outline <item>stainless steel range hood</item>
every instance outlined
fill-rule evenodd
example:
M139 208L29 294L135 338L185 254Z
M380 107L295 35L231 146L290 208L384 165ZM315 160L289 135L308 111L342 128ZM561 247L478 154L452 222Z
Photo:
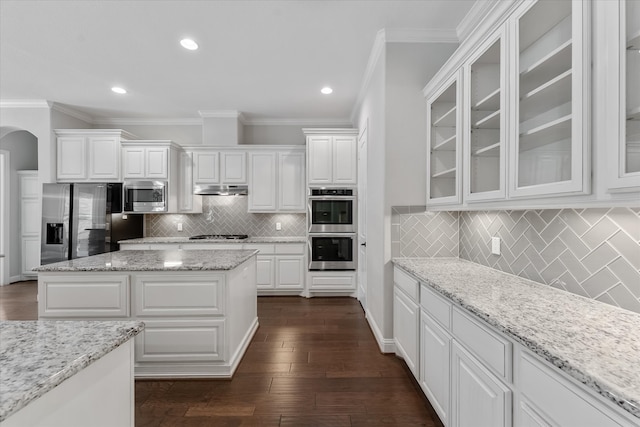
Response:
M248 195L248 185L196 185L194 188L194 195L213 195L217 196L236 195Z

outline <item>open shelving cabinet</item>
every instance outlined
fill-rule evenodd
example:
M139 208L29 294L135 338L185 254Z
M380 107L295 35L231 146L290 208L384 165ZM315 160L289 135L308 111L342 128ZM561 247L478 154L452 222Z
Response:
M458 70L453 77L444 82L440 87L431 97L427 98L427 121L429 128L427 134L428 143L427 160L428 183L427 188L427 205L456 204L461 203L461 193L460 189L461 179L461 143L462 115L461 100L462 96L461 83L462 70Z
M477 49L478 53L470 58L464 67L465 87L464 101L465 118L463 150L464 159L463 163L464 179L464 197L468 202L504 199L506 186L505 131L505 102L506 98L505 83L505 60L504 27Z
M539 1L524 5L512 21L511 36L513 43L511 55L512 85L516 91L514 98L516 104L511 109L510 123L514 123L512 137L515 142L510 154L511 173L509 197L532 197L555 196L565 194L585 194L590 192L589 87L589 4L581 1Z

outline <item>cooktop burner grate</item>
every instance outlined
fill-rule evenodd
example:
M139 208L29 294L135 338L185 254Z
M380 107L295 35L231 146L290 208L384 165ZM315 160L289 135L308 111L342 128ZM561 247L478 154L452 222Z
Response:
M214 239L223 240L240 240L247 239L249 235L243 234L211 234L209 235L198 235L189 237L189 240L203 240L207 239L216 240Z

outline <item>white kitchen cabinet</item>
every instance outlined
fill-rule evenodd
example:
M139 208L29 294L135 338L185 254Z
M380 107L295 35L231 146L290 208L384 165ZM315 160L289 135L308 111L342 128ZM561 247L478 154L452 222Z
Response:
M194 184L220 184L219 151L195 151L193 155L194 161Z
M248 212L305 212L305 203L304 152L299 148L293 149L267 150L254 150L249 153L249 179Z
M258 255L256 261L256 281L259 294L261 290L275 290L275 257L271 255Z
M21 251L21 273L24 278L28 278L38 275L32 269L40 265L40 244L41 222L41 186L38 180L38 171L17 171L19 183L20 229Z
M519 394L514 411L516 425L531 426L570 426L593 427L613 427L630 426L634 424L597 403L594 399L570 381L552 370L549 366L528 351L521 349L518 354L518 373L516 383Z
M118 129L93 130L88 129L59 129L55 131L57 138L56 154L57 158L57 182L80 182L85 181L108 182L118 181L122 180L121 167L121 141L129 139L134 139L133 135Z
M418 281L401 270L396 268L394 272L393 326L393 333L396 350L396 354L403 358L409 368L416 378L419 378L419 366L420 310L418 305L419 285Z
M617 142L608 153L609 190L613 192L628 191L637 191L640 187L640 53L640 2L633 0L616 0L603 3L607 16L605 33L613 36L606 46L608 57L607 65L610 67L611 75L607 80L607 93L612 100L607 111L607 124L612 125L606 136Z
M420 367L419 384L444 425L449 425L450 415L450 373L451 335L434 321L432 317L423 310L420 316L420 352L419 359Z
M463 175L464 199L470 202L505 199L506 193L506 101L507 97L506 72L506 48L503 28L481 45L477 51L464 66L464 103L464 122L469 124L464 126Z
M304 255L280 255L275 258L276 266L276 275L275 288L279 290L297 290L302 291L304 286L304 280L305 268Z
M133 180L167 180L169 177L169 147L165 146L161 147L157 147L146 145L128 144L123 144L122 150L123 168L123 178Z
M427 122L429 126L427 136L427 175L428 179L427 192L427 206L461 204L462 150L462 89L460 83L462 79L462 70L460 70L444 83L427 100Z
M488 370L470 353L454 340L452 344L452 353L451 394L452 398L451 427L508 427L512 425L511 413L512 403L512 391Z
M307 271L307 277L308 291L309 295L346 295L355 296L356 288L356 271Z
M227 151L220 151L220 158L221 182L224 184L247 184L246 162L247 154L246 152L235 151L231 152Z
M357 184L357 143L358 129L303 129L306 136L307 150L307 185L334 185L351 186Z
M511 150L510 169L510 197L532 197L569 194L586 194L590 192L590 72L591 65L590 50L590 2L574 1L549 2L541 1L525 4L515 12L511 20L512 64L511 83L515 90L513 96L514 104L511 110L512 138L515 143Z
M184 213L202 213L202 196L196 195L193 194L194 187L193 174L193 152L187 151L181 151L180 154L180 167L179 165L180 175L179 193L178 208L179 212Z

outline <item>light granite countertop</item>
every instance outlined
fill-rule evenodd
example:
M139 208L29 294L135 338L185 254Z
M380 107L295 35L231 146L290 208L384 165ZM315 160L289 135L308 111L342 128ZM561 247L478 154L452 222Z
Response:
M0 422L46 393L136 335L144 329L143 322L127 321L0 321Z
M623 309L563 291L471 262L454 258L393 258L394 264L412 274L435 290L513 339L640 419L640 315Z
M106 272L111 271L203 271L232 270L258 253L257 250L234 250L128 250L112 252L44 265L34 269L34 271L47 272L94 271Z
M238 244L247 243L260 243L264 244L287 243L306 243L307 241L306 236L280 237L276 236L262 237L250 237L241 240L229 239L203 239L189 240L189 237L148 237L122 240L117 243L122 244L140 244L163 243L183 244L198 243L213 243L217 244L224 243Z

